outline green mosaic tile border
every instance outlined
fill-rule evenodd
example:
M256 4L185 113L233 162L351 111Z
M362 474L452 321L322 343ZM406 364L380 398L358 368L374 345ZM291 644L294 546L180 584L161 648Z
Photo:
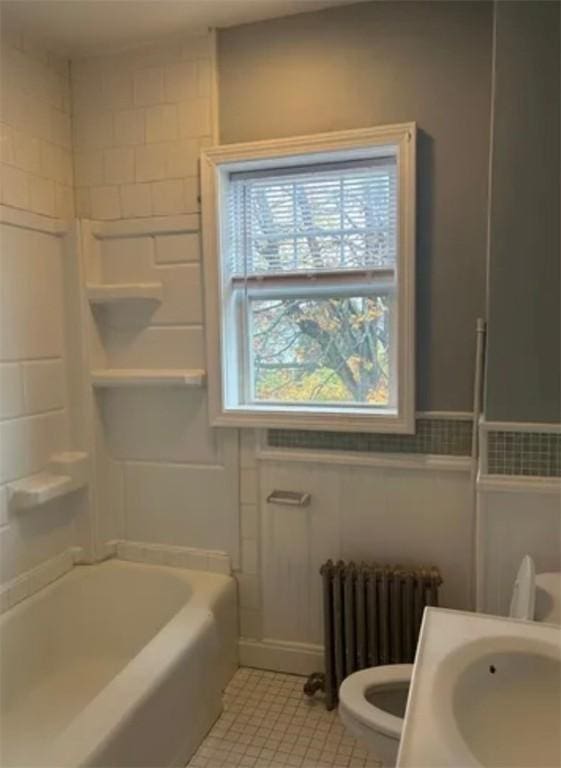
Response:
M490 431L487 436L487 474L550 477L561 477L561 434L534 432Z
M370 453L393 453L428 454L458 456L469 456L471 452L472 421L459 419L428 419L418 418L416 422L416 434L410 435L357 433L274 429L267 430L267 447L279 448L334 451L346 451Z

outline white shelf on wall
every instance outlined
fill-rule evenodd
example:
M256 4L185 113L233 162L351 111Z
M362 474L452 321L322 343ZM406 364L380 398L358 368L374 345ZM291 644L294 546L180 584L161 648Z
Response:
M198 388L204 387L206 376L205 371L198 369L96 369L91 371L91 380L94 388L137 387L148 387L152 386Z
M163 298L163 288L162 283L156 282L149 282L147 283L121 283L109 284L87 283L86 288L88 299L91 304L112 304L120 302L143 301L161 302Z
M9 507L14 510L26 510L43 504L66 495L85 486L88 481L88 457L86 453L79 451L74 451L56 454L51 457L48 469L25 478L18 480L7 485Z

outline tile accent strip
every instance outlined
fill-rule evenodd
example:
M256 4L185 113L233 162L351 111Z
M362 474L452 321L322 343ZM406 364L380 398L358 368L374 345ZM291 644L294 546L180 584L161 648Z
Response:
M425 454L437 455L469 456L471 452L472 421L463 419L435 418L428 419L420 418L416 420L416 434L410 435L357 433L274 429L267 430L267 446L274 448L290 448L297 449L378 453Z
M118 559L156 565L160 565L212 572L227 575L231 575L231 565L229 556L225 553L219 551L198 549L178 546L155 544L123 540L115 541L116 549L116 555Z
M561 477L561 434L538 432L488 431L487 440L487 473L493 475L556 477Z

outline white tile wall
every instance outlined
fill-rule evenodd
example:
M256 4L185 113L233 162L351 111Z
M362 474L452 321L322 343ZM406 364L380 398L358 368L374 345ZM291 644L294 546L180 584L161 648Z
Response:
M3 361L44 358L61 358L63 344L62 291L62 255L58 239L46 234L7 226L2 229L1 267L2 271L2 300L0 308L0 357Z
M133 463L128 461L125 470L126 500L125 523L126 537L135 540L163 543L172 543L184 546L232 552L232 539L236 532L237 520L229 498L236 490L235 480L230 476L229 467L177 465L163 463Z
M210 48L207 36L104 58L72 63L75 118L76 194L78 215L98 219L123 219L124 232L131 221L131 236L96 239L90 278L104 282L162 282L164 299L160 305L96 309L92 316L93 345L98 364L122 368L205 368L198 217L183 231L133 235L134 219L198 212L198 158L201 147L210 142L210 82L207 76ZM205 391L156 389L139 391L126 390L98 393L98 452L114 483L107 485L99 530L127 540L228 551L235 563L239 556L239 489L237 433L209 429ZM122 521L110 520L106 509L122 510Z
M210 142L211 129L210 66L210 46L208 36L187 38L181 43L154 46L128 53L72 62L76 199L79 216L106 219L167 215L198 210L198 159L200 148Z
M77 544L77 530L81 530L88 513L86 496L82 493L21 513L12 512L8 507L6 483L45 470L52 454L72 447L66 376L65 313L62 240L55 236L1 223L0 228L0 566L0 582L6 583Z
M2 38L0 49L0 116L1 176L0 199L3 204L53 217L72 218L74 209L72 189L73 181L71 131L69 66L67 62L46 52L23 36L14 32Z

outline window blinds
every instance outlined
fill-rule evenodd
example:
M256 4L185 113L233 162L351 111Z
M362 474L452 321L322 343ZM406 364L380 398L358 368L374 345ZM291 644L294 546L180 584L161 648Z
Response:
M230 257L228 261L229 276L233 278L315 273L394 268L396 260L397 236L397 171L395 157L366 160L231 174L228 205Z

